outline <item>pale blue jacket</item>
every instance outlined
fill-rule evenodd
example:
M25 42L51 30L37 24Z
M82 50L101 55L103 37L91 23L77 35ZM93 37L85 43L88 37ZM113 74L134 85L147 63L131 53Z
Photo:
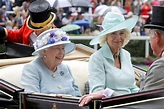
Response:
M57 67L57 71L53 72L48 69L45 65L42 59L43 58L37 58L37 59L25 65L22 72L21 83L25 90L25 92L35 92L49 94L68 94L74 96L81 96L81 93L78 87L75 83L74 79L69 68L67 64L62 63L58 66ZM55 78L52 77L52 74L54 74Z
M109 88L113 90L120 95L134 93L139 91L139 89L136 84L135 80L135 76L133 68L131 61L130 53L124 49L120 49L120 55L121 65L121 69L118 69L114 64L114 59L110 49L107 43L105 43L100 49L93 54L91 56L89 62L89 71L90 89L90 93L93 92L107 88Z

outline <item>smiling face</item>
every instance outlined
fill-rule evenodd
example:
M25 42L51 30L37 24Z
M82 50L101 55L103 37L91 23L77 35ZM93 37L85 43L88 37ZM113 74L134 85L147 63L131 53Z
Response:
M118 30L120 31L113 32L107 35L106 39L107 43L110 47L113 53L115 54L115 52L116 52L123 46L124 40L126 36L125 30Z
M44 60L46 64L47 62L47 67L52 66L58 67L56 66L60 65L64 58L65 54L65 46L66 45L62 44L60 45L53 46L44 51Z

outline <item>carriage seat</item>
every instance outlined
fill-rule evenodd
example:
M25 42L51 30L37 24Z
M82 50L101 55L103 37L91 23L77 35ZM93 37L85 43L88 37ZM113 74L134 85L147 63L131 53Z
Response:
M65 62L70 68L72 72L72 74L75 80L75 82L79 87L82 94L85 94L84 90L85 84L88 80L88 62L75 60L69 61L64 60L64 64ZM25 64L17 64L15 65L8 66L4 68L1 68L0 71L0 78L7 81L8 82L9 82L21 88L22 88L21 84L20 80L21 82L21 78L22 70Z

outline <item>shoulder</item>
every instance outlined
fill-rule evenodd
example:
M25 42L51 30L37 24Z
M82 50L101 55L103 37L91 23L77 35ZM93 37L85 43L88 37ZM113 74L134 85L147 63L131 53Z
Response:
M122 48L121 51L122 52L126 54L130 54L128 51Z
M131 56L129 52L127 50L123 49L121 49L121 54L125 56Z
M164 63L164 58L160 58L154 61L150 67L149 70L162 70L160 71L161 72L161 71L164 71L164 64L163 64ZM158 71L159 72L159 71ZM163 74L164 74L164 73Z
M90 59L94 60L92 59L96 60L94 59L98 60L101 60L103 56L102 50L100 48L99 50L93 53L90 57Z
M38 57L37 59L35 59L30 62L25 64L24 67L24 68L28 68L26 67L31 68L37 68L37 65L38 67L41 63L41 61Z
M70 71L70 69L67 63L63 62L58 66L61 70L68 71Z
M162 58L158 59L152 63L152 64L149 68L147 72L147 76L149 77L153 77L155 81L156 80L160 80L164 78L164 66L163 62L164 64L164 59L160 59Z

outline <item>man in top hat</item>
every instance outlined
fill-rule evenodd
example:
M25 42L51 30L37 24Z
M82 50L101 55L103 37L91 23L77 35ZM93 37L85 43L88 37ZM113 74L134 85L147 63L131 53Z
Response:
M153 51L153 54L160 58L158 59L152 63L152 64L149 68L147 72L145 77L144 78L141 82L141 86L140 87L141 91L144 91L158 89L164 88L164 7L156 6L153 7L152 20L150 24L146 24L144 27L149 29L150 43L151 47Z
M32 45L34 43L37 36L44 31L53 27L53 21L55 20L56 16L55 14L51 12L51 7L49 3L45 0L37 0L33 2L29 5L29 16L26 20L23 25L20 29L13 31L15 30L9 30L5 28L1 27L0 28L0 39L4 39L3 38L10 42L15 42L24 44L28 45Z

